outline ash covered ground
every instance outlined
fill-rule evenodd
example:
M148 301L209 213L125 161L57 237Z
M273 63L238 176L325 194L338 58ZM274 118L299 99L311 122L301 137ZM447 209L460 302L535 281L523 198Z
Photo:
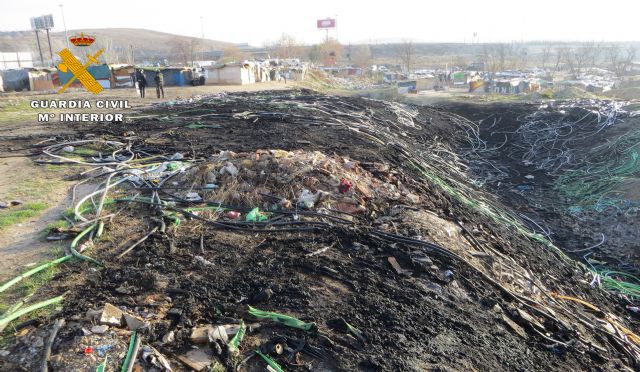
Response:
M32 137L14 139L12 144L30 145L37 162L57 166L85 163L77 180L96 184L96 194L75 204L74 225L55 233L69 236L68 260L52 284L37 295L43 299L64 294L61 309L15 338L0 366L7 370L38 368L54 319L66 319L51 346L50 370L93 370L103 362L107 370L118 370L125 364L144 370L264 370L269 362L274 370L353 370L376 371L472 370L635 370L640 354L636 315L626 307L637 305L634 277L608 273L601 268L617 259L626 263L615 270L632 274L638 258L626 255L634 241L602 230L609 238L606 251L594 248L598 265L571 251L597 244L600 230L583 227L574 216L596 225L602 213L613 213L633 239L633 194L629 193L592 208L553 186L565 167L581 166L573 158L566 161L552 149L542 155L554 138L546 136L542 144L528 137L540 107L419 107L360 98L337 97L297 90L224 94L158 105L134 115L124 123L76 124L71 134L42 142ZM587 117L597 135L563 148L563 156L593 140L606 143L634 117L629 110L608 122ZM553 128L558 137L569 136L566 123ZM624 142L615 149L622 154L633 144ZM543 196L537 189L547 190L546 205L536 202ZM570 213L552 201L558 199L571 208ZM625 170L623 183L638 174ZM541 149L526 157L528 146ZM570 121L577 131L580 117ZM543 160L559 159L553 167Z

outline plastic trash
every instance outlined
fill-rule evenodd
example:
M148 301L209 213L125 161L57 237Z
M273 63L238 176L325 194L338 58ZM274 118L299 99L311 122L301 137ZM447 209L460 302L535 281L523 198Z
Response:
M197 193L193 192L186 193L185 200L192 202L198 202L202 201L202 197Z
M62 148L62 151L65 152L74 152L75 148L72 146L66 146Z
M239 219L241 215L241 213L236 211L228 211L225 216L231 219Z
M246 217L246 221L249 222L261 222L267 220L267 216L262 213L259 209L260 208L256 207L249 212Z
M319 197L319 193L315 194L314 194L310 191L307 189L303 189L298 199L298 205L299 207L308 209L313 208Z
M228 160L234 157L235 153L231 151L220 151L219 155L218 155L220 160Z
M228 162L221 168L220 173L221 175L228 174L233 177L236 177L238 173L238 171L237 167L233 164L229 162Z
M184 157L182 153L177 152L177 153L174 154L168 159L173 160L182 160Z
M344 178L341 180L339 185L338 188L341 193L345 193L351 190L353 186L353 182Z
M170 171L174 171L178 170L181 166L182 165L178 162L171 162L167 164L166 169Z

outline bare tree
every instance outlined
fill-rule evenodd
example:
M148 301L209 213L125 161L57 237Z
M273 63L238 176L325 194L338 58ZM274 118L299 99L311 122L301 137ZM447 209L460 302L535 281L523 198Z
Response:
M237 47L233 45L232 45L225 47L223 50L223 56L221 61L225 63L232 62L240 62L246 59L247 55L241 50Z
M198 48L199 43L197 39L191 39L175 38L171 43L171 51L174 56L176 56L177 60L185 66L192 65L195 58L195 55Z
M546 69L546 64L551 60L552 54L552 44L550 43L545 43L543 46L541 56L541 64L543 69Z
M356 47L352 57L352 59L355 65L364 68L369 67L372 63L372 54L369 45L362 45Z
M119 63L119 57L117 52L114 48L113 42L112 38L108 37L101 37L100 40L100 47L104 49L103 56L107 64Z
M582 47L575 48L566 48L564 55L564 59L569 70L573 78L576 79L581 72L589 58L588 52L586 48Z
M495 52L495 48L492 46L484 44L483 49L482 59L484 66L485 70L489 73L489 78L491 82L494 76L500 69L499 60Z
M330 38L318 46L322 60L325 65L334 65L342 57L343 47L337 39Z
M300 56L302 49L300 44L293 36L283 33L279 39L272 43L268 43L266 47L272 57L285 58L295 58Z
M589 66L587 67L594 67L598 66L599 63L602 55L603 49L603 47L601 43L597 42L591 42L586 44L588 46L589 50Z
M490 74L490 79L491 81L497 72L503 71L513 65L511 60L512 48L504 43L499 44L487 45L483 46L483 54L482 58L486 69Z
M593 42L587 42L578 47L566 49L564 55L565 61L570 72L574 79L587 67L595 67L601 51L600 45Z
M397 45L396 49L396 53L402 64L405 70L410 73L415 62L414 60L416 51L415 46L411 40L404 40L403 42Z
M631 65L636 55L637 51L634 47L630 46L623 50L619 45L613 45L607 49L607 53L608 61L612 70L617 77L620 78L624 75Z
M315 44L317 45L313 45L309 48L308 55L309 60L314 63L320 62L322 58L322 51L320 45Z
M512 69L518 70L526 68L528 64L529 53L528 48L523 45L511 44L507 49L507 57L510 61L509 65L510 65Z
M126 46L125 53L125 58L127 62L127 64L132 65L133 65L135 61L134 56L134 47L130 44Z
M568 51L566 47L557 47L556 50L554 69L554 71L559 71L560 67L561 64L564 59L565 54L567 54L567 50Z

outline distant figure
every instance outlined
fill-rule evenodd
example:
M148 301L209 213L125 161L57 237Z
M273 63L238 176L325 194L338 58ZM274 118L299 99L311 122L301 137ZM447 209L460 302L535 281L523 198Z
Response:
M138 84L139 89L141 98L145 98L145 89L147 85L147 82L145 77L141 69L140 69L136 71L136 80Z
M160 70L157 70L154 79L156 86L157 98L164 98L164 91L163 86L164 82L163 79L163 75Z

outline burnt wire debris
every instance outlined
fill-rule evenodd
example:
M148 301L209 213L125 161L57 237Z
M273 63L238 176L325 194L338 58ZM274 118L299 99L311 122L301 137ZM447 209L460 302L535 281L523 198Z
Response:
M328 96L305 91L220 94L158 105L119 124L76 127L81 138L57 138L41 143L39 162L51 165L80 164L80 183L95 185L92 193L75 197L65 232L74 236L65 256L46 265L66 265L63 277L76 278L72 283L58 282L54 290L64 294L63 309L56 317L68 319L46 357L57 371L102 366L107 369L206 370L418 370L432 367L506 369L534 369L561 364L570 369L600 368L613 370L638 367L640 344L624 306L638 298L635 293L617 291L615 286L632 286L628 278L600 273L568 257L543 226L531 228L536 221L506 206L481 187L492 178L504 182L511 171L486 155L507 148L509 137L500 145L491 145L481 124L444 110L358 98ZM42 361L26 360L18 342L9 363L28 366ZM3 291L43 268L36 268L1 286ZM595 131L613 127L616 117L597 121ZM63 151L70 146L90 148L92 154ZM566 127L559 123L553 132L561 136ZM605 279L601 288L591 283L600 276ZM558 153L554 162L571 162ZM541 113L526 119L543 121ZM547 160L541 169L554 170Z

